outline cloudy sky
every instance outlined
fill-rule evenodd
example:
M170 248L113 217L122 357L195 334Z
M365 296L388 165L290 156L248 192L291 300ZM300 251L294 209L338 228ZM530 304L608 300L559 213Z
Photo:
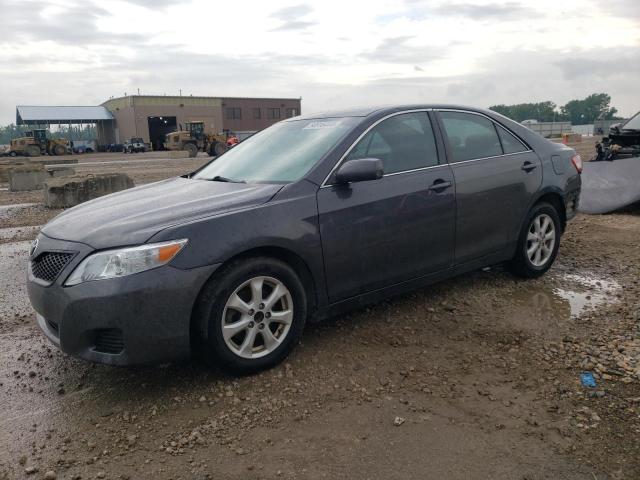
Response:
M432 101L469 104L484 107L494 104L551 100L560 105L595 92L610 92L613 104L626 116L640 109L640 0L363 0L288 0L215 2L208 0L0 0L2 11L0 34L0 125L15 121L15 105L97 105L111 96L136 93L149 94L182 94L225 96L273 96L302 97L303 112L356 105Z

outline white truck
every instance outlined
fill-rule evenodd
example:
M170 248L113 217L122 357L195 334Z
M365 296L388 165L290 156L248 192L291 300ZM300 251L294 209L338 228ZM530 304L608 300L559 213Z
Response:
M137 153L146 151L146 146L142 138L137 137L133 137L129 140L123 144L123 153Z

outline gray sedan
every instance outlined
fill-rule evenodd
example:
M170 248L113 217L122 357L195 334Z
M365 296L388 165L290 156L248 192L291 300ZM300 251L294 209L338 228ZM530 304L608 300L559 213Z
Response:
M517 276L531 278L544 274L553 264L566 223L575 215L581 184L581 160L573 150L545 139L494 112L465 107L437 105L414 105L335 112L292 118L265 129L193 173L110 195L68 210L44 226L31 251L28 272L28 291L42 332L65 352L92 361L118 365L173 360L198 352L213 364L243 374L273 366L285 358L300 338L306 321L323 318L478 268L503 262Z

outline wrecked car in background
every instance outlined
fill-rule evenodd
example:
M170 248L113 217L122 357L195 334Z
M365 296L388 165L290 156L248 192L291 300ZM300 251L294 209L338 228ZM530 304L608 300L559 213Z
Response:
M618 158L640 157L640 111L623 124L617 124L612 126L608 136L603 138L602 141L596 144L596 150L597 154L594 161L612 161Z

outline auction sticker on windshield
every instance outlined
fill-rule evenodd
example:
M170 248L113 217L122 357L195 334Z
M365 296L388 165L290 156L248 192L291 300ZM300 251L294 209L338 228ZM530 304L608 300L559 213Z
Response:
M330 120L328 121L313 121L304 127L303 128L304 130L311 129L320 129L333 128L339 125L341 121L337 120Z

